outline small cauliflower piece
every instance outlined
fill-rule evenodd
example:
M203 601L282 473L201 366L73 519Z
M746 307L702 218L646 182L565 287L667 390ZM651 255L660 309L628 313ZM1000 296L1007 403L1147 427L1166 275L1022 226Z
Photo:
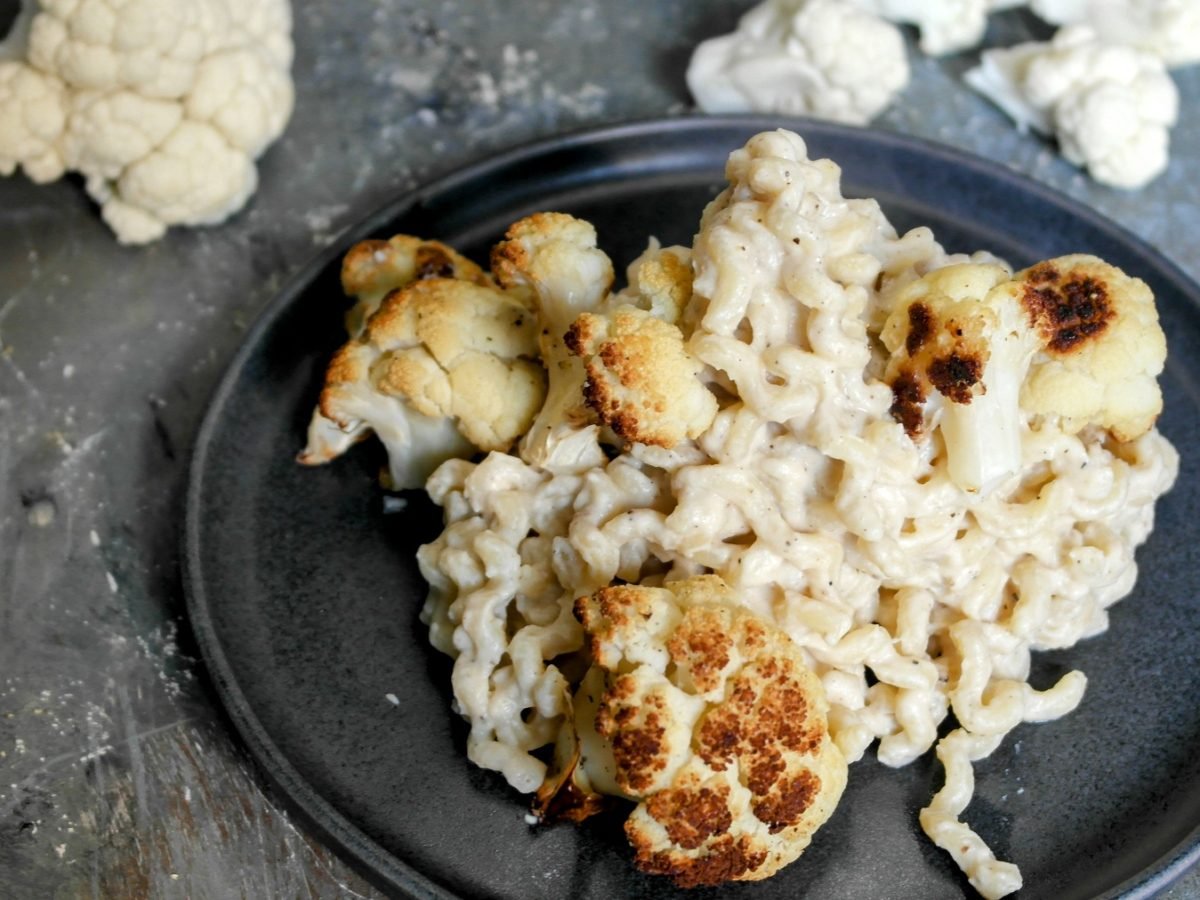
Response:
M1153 428L1164 404L1157 378L1164 369L1167 347L1152 292L1146 284L1093 256L1078 254L1048 260L1018 273L1003 289L1020 302L1039 333L1042 345L1021 388L1021 407L1032 415L1060 415L1064 430L1074 433L1091 424L1109 430L1119 442L1133 441Z
M640 870L669 876L682 887L764 879L799 857L836 806L846 783L847 763L827 732L827 706L820 680L808 668L802 651L787 635L738 605L729 588L717 576L703 576L658 588L624 585L607 588L576 601L575 614L585 628L593 666L576 696L575 724L580 747L579 780L595 791L620 794L638 803L624 826Z
M368 240L357 243L342 257L341 282L344 293L355 298L355 305L347 312L346 327L352 338L361 334L367 320L379 307L387 294L414 281L435 278L454 279L485 286L493 284L490 277L476 264L439 241L425 240L401 233L386 240Z
M1178 119L1178 91L1160 58L1134 46L1103 41L1089 25L1062 28L1049 43L1033 42L983 52L980 64L966 73L965 81L1000 107L1019 125L1056 138L1064 158L1088 171L1098 181L1118 188L1133 189L1146 185L1165 170L1169 157L1169 132Z
M1000 265L968 263L937 269L903 288L880 336L892 355L885 378L893 387L892 415L913 438L926 431L926 418L940 411L940 428L946 443L951 478L964 489L985 492L1017 470L1020 460L1019 397L1021 382L1035 348L1034 338L1018 306L991 291L1010 276Z
M988 14L993 11L1021 5L1022 0L943 0L931 3L924 0L850 0L854 5L889 21L915 25L920 30L920 49L930 56L940 56L960 52L976 46L981 42L985 32Z
M896 27L842 0L765 0L742 17L735 32L702 42L695 50L687 70L687 83L699 107L707 113L758 112L806 115L853 124L865 124L881 112L908 83L910 74L903 39Z
M340 276L343 291L356 300L346 315L346 327L351 339L360 337L370 316L374 314L388 294L415 281L431 278L451 278L486 286L493 285L490 277L477 265L441 242L424 240L400 233L386 240L367 239L352 246L343 257ZM304 465L318 465L335 459L372 432L370 426L361 419L346 429L324 416L319 406L314 411L309 425L306 446L297 459ZM449 423L440 421L435 427L418 419L415 425L430 433L416 444L447 448L433 453L430 459L451 455L451 445L469 453L470 447ZM362 384L364 409L369 409L378 402L364 378ZM408 439L399 434L389 443L402 448ZM412 471L419 473L431 467L423 462ZM407 482L420 476L414 473L396 483ZM409 421L406 413L397 413L401 421ZM352 374L345 380L354 381L356 377Z
M1058 26L1088 25L1095 29L1101 39L1112 43L1131 44L1162 59L1168 68L1181 68L1200 62L1200 5L1191 0L1030 0L1030 10L1047 22Z
M684 440L697 438L712 422L718 410L716 399L699 378L704 365L687 353L680 328L632 306L622 306L607 314L582 313L569 329L564 340L569 351L584 360L586 376L583 392L587 404L622 440L671 448Z
M303 464L323 463L372 430L382 440L388 451L391 486L397 489L421 486L435 466L453 456L467 455L473 450L506 450L527 428L545 398L544 374L536 355L536 319L521 297L508 294L493 286L437 277L415 281L388 294L360 333L339 350L329 365L317 415L310 426L309 445L298 457Z
M80 172L103 217L124 244L157 240L170 225L215 225L241 208L257 187L256 159L283 131L293 106L291 16L287 0L126 0L24 1L18 20L0 49L0 173L9 174L19 166L36 182L52 181L68 170Z
M936 420L946 444L949 475L962 489L986 493L1020 469L1021 433L1026 417L1054 416L1069 434L1091 425L1109 430L1118 441L1132 441L1152 428L1163 404L1156 378L1165 365L1166 345L1149 287L1093 256L1071 255L1042 262L1009 278L1002 266L975 263L949 266L931 272L902 289L880 336L892 355L885 375L893 390L892 416L915 438Z
M647 249L626 268L627 287L612 297L606 305L623 303L643 309L667 323L679 324L693 296L693 277L690 248L681 246L662 247L652 238Z
M24 65L0 60L0 174L9 175L20 165L34 182L43 183L55 180L64 173L64 164L56 143L66 127L69 104L66 90L61 82Z
M598 441L598 429L582 396L585 377L583 362L570 352L563 339L578 315L595 309L609 293L613 278L612 262L596 245L596 231L591 224L563 213L545 212L532 215L512 224L502 242L492 249L491 262L492 275L507 290L530 290L538 319L540 355L550 380L546 401L520 445L520 456L528 463L556 473L581 472L599 464L604 457Z

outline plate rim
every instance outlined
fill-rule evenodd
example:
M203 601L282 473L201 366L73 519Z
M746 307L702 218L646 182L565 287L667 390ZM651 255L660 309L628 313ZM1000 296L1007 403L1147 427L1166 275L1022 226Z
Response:
M462 895L449 890L388 851L356 825L311 785L270 737L234 676L233 668L216 633L202 575L200 507L208 454L228 399L262 338L305 289L352 245L433 197L507 166L587 145L622 141L672 132L764 131L785 128L806 135L820 133L837 138L862 140L890 152L903 150L973 172L1051 204L1146 257L1188 303L1200 310L1200 285L1172 259L1131 230L1061 190L983 156L932 140L892 131L791 116L685 114L676 116L639 118L614 124L584 127L523 142L459 165L414 188L397 192L341 232L289 277L259 312L225 366L204 407L204 413L190 450L186 471L180 562L186 620L200 652L200 662L219 699L218 715L234 727L226 733L245 746L254 767L287 812L299 820L369 882L389 893L397 890L420 900L461 900ZM1144 900L1167 887L1200 861L1200 820L1187 835L1152 865L1105 892L1100 897Z

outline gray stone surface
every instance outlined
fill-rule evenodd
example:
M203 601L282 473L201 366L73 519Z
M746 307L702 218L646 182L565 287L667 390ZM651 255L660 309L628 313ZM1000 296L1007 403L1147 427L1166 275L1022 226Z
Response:
M117 246L74 178L36 187L21 176L0 179L0 883L3 896L293 897L376 896L371 888L312 837L295 827L259 783L226 730L183 623L178 544L185 467L207 398L249 324L287 277L347 226L387 199L442 172L527 140L595 124L688 111L682 67L697 40L729 29L747 3L682 0L584 0L576 3L450 0L313 0L295 3L297 108L289 129L260 163L261 187L248 209L220 228L174 232L148 248ZM1153 243L1193 276L1200 276L1200 253L1192 237L1200 227L1200 69L1178 73L1183 100L1170 172L1142 192L1124 194L1094 184L961 85L964 59L933 61L914 55L914 82L877 125L975 151L1063 190L1100 210ZM1037 27L1012 11L996 17L988 39L998 43ZM1200 895L1200 880L1193 874L1164 895L1174 900Z

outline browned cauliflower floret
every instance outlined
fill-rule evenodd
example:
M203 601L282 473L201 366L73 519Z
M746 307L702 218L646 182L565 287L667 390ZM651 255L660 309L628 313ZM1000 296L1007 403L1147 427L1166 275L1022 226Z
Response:
M638 802L624 827L642 871L668 875L682 887L764 879L797 858L835 808L846 782L847 764L827 732L827 705L820 680L808 668L802 651L786 634L735 603L729 587L717 576L705 576L661 587L615 586L578 600L574 611L586 630L593 666L575 696L578 771L573 785L584 792L617 793Z
M491 284L491 279L482 268L441 242L424 240L408 235L396 235L387 240L368 240L357 243L344 256L341 269L341 283L345 293L356 298L356 302L347 315L347 329L352 336L360 334L368 317L376 311L387 294L414 281L432 278L451 278L483 285Z
M1073 255L1049 260L1017 274L1009 289L1018 297L1041 335L1042 347L1020 392L1022 407L1035 414L1056 414L1063 417L1072 431L1090 424L1109 429L1119 441L1130 441L1151 429L1162 410L1162 394L1156 379L1164 367L1167 348L1151 289L1143 282L1093 256Z
M549 388L546 402L520 446L521 457L531 464L554 471L583 471L602 462L596 426L583 400L584 372L582 362L570 354L562 339L578 314L595 309L610 289L613 278L612 262L596 245L596 231L591 224L563 213L536 213L511 225L505 240L494 247L491 258L492 273L503 287L531 289L540 327L539 342L541 357L549 375Z
M473 448L504 451L528 428L545 396L545 376L536 352L536 320L523 298L486 284L436 277L416 281L389 293L367 321L361 334L344 345L331 360L306 450L299 456L301 463L322 463L341 450L326 437L332 427L349 439L373 430L387 447L392 487L418 487L437 464L452 456L469 454Z
M959 264L932 271L903 289L880 336L892 354L886 375L894 393L893 415L914 438L936 420L946 444L950 475L963 489L985 491L1015 473L1020 465L1020 436L1023 417L1054 417L1065 431L1074 433L1089 425L1106 429L1119 441L1130 441L1152 428L1163 404L1156 378L1163 368L1167 348L1151 292L1145 283L1092 256L1072 255L1048 260L1010 277L1001 265Z
M583 313L568 330L565 340L569 351L583 359L587 378L582 392L589 407L623 440L671 448L685 439L698 437L712 422L718 410L716 399L699 378L703 365L686 352L680 328L639 309L625 305L606 315Z
M662 247L653 239L647 249L627 267L627 287L612 299L650 311L655 317L672 324L679 324L684 312L691 300L693 291L693 274L690 248L679 246Z
M353 245L342 259L341 282L344 292L357 301L346 313L346 328L352 338L360 337L368 319L379 307L388 294L415 281L431 278L453 278L481 285L492 285L490 277L477 265L444 244L401 234L386 240L366 240ZM436 460L459 452L468 453L471 448L450 423L414 421L400 426L389 445L400 447L413 443L415 454L429 447L428 461L417 464L410 479L416 478ZM371 427L360 418L354 427L345 429L322 414L319 408L314 411L309 426L306 447L298 456L299 462L309 465L325 463L343 454L351 446L371 433ZM354 381L351 364L345 363L342 381ZM399 471L399 461L393 465L393 475Z

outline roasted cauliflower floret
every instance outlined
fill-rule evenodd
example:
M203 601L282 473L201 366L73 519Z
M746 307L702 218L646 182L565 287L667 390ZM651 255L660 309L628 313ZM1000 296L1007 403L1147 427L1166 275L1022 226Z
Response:
M976 46L983 40L989 12L1021 4L1021 0L942 0L933 4L922 0L849 0L853 5L893 22L914 24L920 30L920 49L928 55L939 56L960 52Z
M910 72L903 38L898 28L851 3L840 0L764 0L743 14L735 31L703 41L693 53L686 72L687 84L701 110L710 113L758 112L805 115L853 124L865 124L879 114L909 82Z
M1171 68L1182 68L1200 62L1200 6L1190 0L1031 0L1029 7L1038 16L1049 23L1060 26L1085 24L1095 29L1104 41L1119 44L1130 44L1159 57Z
M950 476L963 489L987 491L1017 471L1021 463L1021 430L1028 417L1054 416L1069 434L1091 425L1109 430L1118 441L1131 441L1151 428L1162 408L1162 397L1156 378L1163 368L1167 348L1149 287L1093 256L1071 255L1042 262L1010 278L1001 266L981 264L953 265L931 272L902 290L880 336L892 354L886 376L894 391L893 415L914 438L937 421L945 442Z
M159 239L170 225L215 225L241 209L258 186L256 160L284 130L293 108L291 9L288 0L22 0L18 17L0 45L0 175L21 167L36 182L54 181L68 171L77 172L121 243L140 244Z
M704 576L655 588L626 585L607 588L576 601L575 612L585 629L593 666L575 697L575 723L579 744L577 784L602 793L617 793L638 802L625 827L639 869L669 876L682 887L764 879L797 858L835 808L846 782L847 764L827 732L825 696L819 679L807 667L802 650L784 633L737 605L727 585L717 576Z
M623 440L670 448L707 430L718 410L716 399L699 378L703 365L687 353L679 328L645 311L625 305L606 315L583 313L568 330L565 341L570 352L584 360L586 376L583 392L588 407Z
M350 440L372 430L383 440L388 452L391 483L394 488L417 487L445 459L479 450L506 450L529 426L545 397L545 376L536 354L536 319L522 298L487 285L445 278L429 278L390 292L359 334L340 349L330 363L307 449L298 457L302 463L321 463L337 454L340 445L329 440L329 422Z
M1043 134L1055 136L1064 157L1102 183L1125 189L1140 188L1161 174L1168 166L1170 135L1179 115L1179 93L1161 58L1129 42L1105 40L1089 25L1075 25L1059 30L1049 42L1032 42L984 51L978 66L965 73L965 81L993 101L1022 128L1029 126Z
M493 282L482 268L441 242L400 234L386 240L368 240L357 243L344 256L341 269L341 283L345 293L356 298L356 303L347 314L346 326L351 336L359 336L369 317L378 309L387 294L414 281L432 278L454 279L488 286Z
M537 213L513 224L491 255L492 274L507 289L527 289L532 292L538 320L540 353L550 379L546 402L519 448L525 462L556 472L582 471L599 463L603 457L598 441L598 430L583 399L584 369L582 361L571 354L562 339L578 314L595 309L608 294L614 276L611 260L596 245L596 233L592 224L562 213Z

